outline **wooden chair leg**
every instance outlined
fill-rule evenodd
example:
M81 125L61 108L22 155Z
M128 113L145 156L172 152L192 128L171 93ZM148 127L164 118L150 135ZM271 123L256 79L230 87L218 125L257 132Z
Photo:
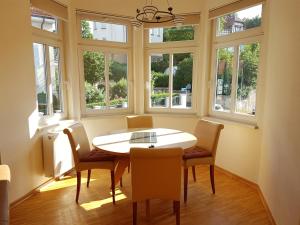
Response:
M123 187L122 176L120 179L120 187Z
M173 214L177 213L176 212L175 201L173 201Z
M75 173L77 174L77 183L76 198L76 203L78 203L79 196L81 184L81 172L80 172Z
M137 223L137 202L133 202L132 204L133 210L133 225L136 225Z
M176 225L180 225L180 201L174 201L174 205L176 213Z
M146 201L146 217L148 221L150 218L150 201L148 198Z
M188 168L184 168L184 203L188 202L187 201L187 192L188 178Z
M214 165L210 165L210 174L211 186L213 194L215 194L215 190L214 175Z
M87 181L87 187L89 187L90 180L91 174L91 170L89 168L88 172Z
M115 179L114 170L111 170L111 188L112 192L113 204L115 204Z
M130 173L130 164L129 162L128 169L128 173Z
M192 166L192 170L194 182L196 182L196 175L195 166Z

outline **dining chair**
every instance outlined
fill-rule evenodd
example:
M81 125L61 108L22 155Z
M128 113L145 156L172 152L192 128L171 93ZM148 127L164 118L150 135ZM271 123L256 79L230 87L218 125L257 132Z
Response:
M152 116L141 115L137 115L135 116L127 116L127 127L128 129L135 128L153 128L153 123Z
M76 204L78 202L81 184L81 172L87 170L88 172L87 183L87 187L89 187L91 172L92 169L105 169L110 170L111 174L111 186L113 203L115 204L115 179L114 172L117 162L117 158L114 156L109 154L104 151L99 150L95 149L91 149L86 132L83 125L81 123L77 123L63 130L63 131L68 137L71 147L73 155L76 172L77 178Z
M187 203L187 196L188 174L188 167L192 167L194 181L196 181L195 165L206 164L210 166L210 174L211 186L213 194L215 194L214 170L215 159L218 142L221 130L224 128L224 125L222 124L212 122L201 119L198 122L195 128L194 134L197 138L197 145L189 149L184 150L183 158L184 174L184 202Z
M130 152L131 168L132 195L133 217L133 225L137 225L137 202L146 200L147 203L151 199L156 199L172 200L174 213L176 213L176 224L180 225L180 216L181 170L182 158L183 150L180 148L166 148L162 149L154 148L150 149L140 148L131 148Z
M153 123L152 116L140 115L136 115L134 116L127 116L127 127L128 129L141 128L153 128ZM128 166L128 174L130 171L130 163Z

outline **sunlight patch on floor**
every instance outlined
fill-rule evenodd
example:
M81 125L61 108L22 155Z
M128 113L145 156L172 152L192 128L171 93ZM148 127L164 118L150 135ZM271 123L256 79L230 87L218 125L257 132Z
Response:
M49 191L56 190L73 186L76 186L77 184L77 179L76 177L74 178L69 176L62 179L63 180L55 181L51 182L45 186L39 189L40 192L45 192ZM82 178L81 180L81 184L86 183L87 183L87 179L86 178ZM90 179L90 182L97 180L95 179Z
M80 205L83 209L87 211L102 207L103 205L108 204L112 204L112 197L111 197L100 200L94 201L93 201L86 203L84 203ZM116 202L122 200L126 199L128 197L119 190L116 190L115 195L115 200Z

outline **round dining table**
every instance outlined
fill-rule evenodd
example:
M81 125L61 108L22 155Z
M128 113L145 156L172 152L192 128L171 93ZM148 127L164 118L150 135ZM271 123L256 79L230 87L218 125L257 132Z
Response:
M143 129L131 129L120 131L115 132L105 135L98 136L92 139L92 143L95 148L101 150L106 151L114 155L118 156L118 164L115 173L115 183L117 184L120 180L126 168L130 163L129 154L130 156L130 148L136 147L141 148L153 148L155 151L155 148L166 148L179 147L183 149L187 149L195 146L197 142L197 138L192 134L182 131L173 129L161 128L145 128Z

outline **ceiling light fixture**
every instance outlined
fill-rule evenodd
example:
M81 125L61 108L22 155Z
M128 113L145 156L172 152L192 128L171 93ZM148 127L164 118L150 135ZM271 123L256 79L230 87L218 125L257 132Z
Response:
M176 26L181 25L184 19L183 17L174 15L173 13L173 9L170 5L168 0L167 1L168 7L167 11L163 11L158 9L156 6L152 5L152 0L150 0L150 5L148 4L148 0L146 0L146 5L141 9L143 10L138 9L136 10L137 16L136 14L136 19L131 21L134 26L138 27L142 25L144 23L153 23L151 24L158 23L163 23L173 21Z

